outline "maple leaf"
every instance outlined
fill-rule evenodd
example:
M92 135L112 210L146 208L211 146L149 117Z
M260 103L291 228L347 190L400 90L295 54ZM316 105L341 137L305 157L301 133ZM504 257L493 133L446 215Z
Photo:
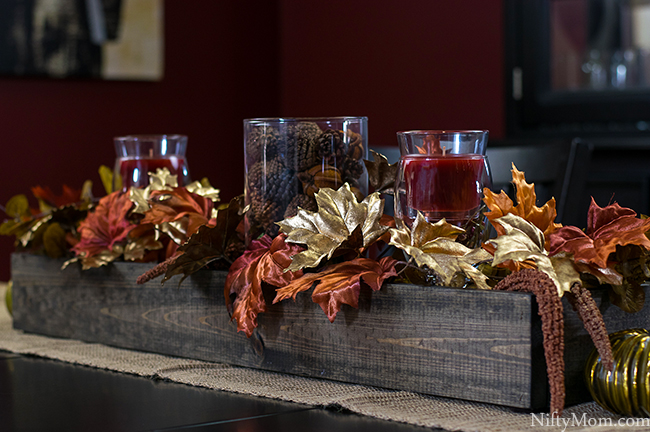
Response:
M177 244L182 244L202 226L210 223L213 211L213 204L212 200L190 192L181 186L170 190L160 190L152 191L149 198L150 208L140 223L154 225L169 236Z
M214 202L220 201L220 190L213 187L207 178L203 178L199 183L199 181L195 181L186 186L186 189L190 192L212 200Z
M218 210L215 221L215 226L201 226L196 233L192 235L186 243L179 247L178 252L182 254L167 266L163 282L178 274L183 274L181 282L187 277L210 263L220 259L224 259L230 262L234 259L233 254L244 246L237 229L244 217L244 196L242 195L231 200L227 208Z
M500 235L504 233L504 229L494 222L503 216L510 214L514 214L526 220L531 223L543 232L546 237L562 225L553 223L557 215L555 198L552 198L540 208L535 205L537 200L534 183L529 184L525 180L525 173L517 170L513 162L512 167L512 181L516 188L516 195L517 205L515 205L505 192L501 191L500 194L496 194L487 188L484 189L484 202L491 212L485 214Z
M362 279L373 291L379 290L386 279L397 275L395 268L397 261L390 257L385 257L378 261L366 258L357 258L351 261L334 264L326 267L318 273L308 273L294 280L287 285L276 290L276 296L273 302L274 304L289 298L295 298L298 293L308 290L315 285L312 295L312 300L322 308L331 323L334 319L344 303L358 309L358 301Z
M351 192L349 184L346 183L336 191L329 188L322 188L315 195L319 210L315 213L300 208L296 216L284 220L278 223L282 232L287 234L287 242L307 245L307 249L293 256L288 270L294 271L310 267L316 267L325 258L329 259L338 254L352 250L361 251L376 241L389 229L380 223L383 212L384 202L377 191L366 197L361 203L357 202L355 195Z
M151 172L149 174L149 184L144 188L131 187L129 190L129 194L130 200L136 205L132 211L134 213L144 214L146 212L150 209L149 199L152 192L157 191L164 190L168 191L178 187L177 176L171 174L167 168L157 168L155 173Z
M101 199L93 212L88 213L87 217L79 225L80 240L72 249L80 259L84 268L100 266L112 261L123 253L123 249L128 233L137 226L129 222L127 216L133 205L129 198L128 194L117 191L106 196ZM92 259L95 255L99 259Z
M472 266L478 263L490 260L491 256L482 249L471 249L457 242L456 238L465 231L461 228L451 225L443 219L433 224L428 222L419 211L411 229L406 226L400 229L390 229L391 236L389 244L397 247L403 250L412 257L419 266L427 266L441 276L446 286L453 286L454 277L460 273L467 275L482 289L489 289L485 275Z
M266 303L264 299L262 288L262 281L277 287L283 287L298 277L302 276L302 271L292 272L286 270L291 262L290 256L303 249L299 246L285 243L285 235L280 234L272 240L267 234L260 239L252 242L250 248L232 264L226 278L224 292L226 304L232 315L232 319L236 321L238 331L243 331L249 338L258 324L257 319L258 314L266 311ZM236 298L231 305L230 294L235 294Z
M496 247L494 255L493 265L497 265L509 260L520 262L527 260L531 260L537 265L537 269L545 273L552 279L556 286L560 297L566 292L569 292L573 283L580 282L579 274L570 258L563 254L559 254L553 257L548 256L545 247L545 240L543 232L533 224L519 216L512 214L508 214L495 221L502 227L504 233L495 238L486 242Z
M369 150L373 157L373 161L365 160L363 161L366 167L368 174L368 179L370 184L376 192L391 194L393 193L398 167L397 163L393 164L389 164L387 158L383 155L371 149Z
M157 233L152 225L148 224L139 224L128 233L127 241L128 241L123 250L124 259L130 261L141 261L145 259L147 252L162 249L164 246L162 242L158 240ZM159 258L155 256L150 260L155 260Z
M79 202L81 200L82 192L81 190L76 190L71 188L66 185L62 185L62 194L57 196L52 191L49 187L36 186L31 188L33 194L39 201L41 207L41 211L45 211L61 207Z
M573 254L575 261L596 266L600 268L607 268L609 255L616 251L616 246L635 245L641 246L646 249L650 249L650 241L645 234L650 228L650 219L644 220L636 217L636 212L630 209L621 207L615 203L603 208L599 207L592 198L588 214L588 224L585 232L574 226L562 227L550 236L550 250L551 256L562 251Z

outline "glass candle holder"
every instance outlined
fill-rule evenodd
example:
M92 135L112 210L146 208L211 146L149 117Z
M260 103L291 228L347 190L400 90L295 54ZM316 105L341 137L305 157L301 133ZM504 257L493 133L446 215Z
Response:
M189 171L185 154L187 146L187 136L181 135L129 135L114 138L114 142L117 156L114 171L113 191L120 187L116 180L121 177L121 189L125 191L132 187L146 187L149 182L149 172L154 172L159 168L167 168L172 175L176 175L179 187L190 183Z
M481 212L484 187L491 187L491 176L488 161L485 155L489 131L467 131L415 130L397 133L401 156L396 180L394 208L397 221L410 227L420 211L428 222L434 223L444 218L447 222L465 229L467 238L466 245L474 248L484 237L485 221Z
M318 210L314 195L320 188L327 187L337 189L347 181L360 202L367 195L368 181L363 159L367 157L367 117L323 117L319 118L260 118L244 120L245 172L245 194L246 204L251 206L246 215L247 231L247 244L251 241L252 230L256 227L274 237L278 232L277 222L296 215L298 207L311 211Z

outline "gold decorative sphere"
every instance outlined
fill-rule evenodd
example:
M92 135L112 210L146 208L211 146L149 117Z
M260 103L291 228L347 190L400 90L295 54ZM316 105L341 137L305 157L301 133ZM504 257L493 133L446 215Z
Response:
M587 360L585 371L585 379L590 392L595 401L604 408L614 413L626 416L650 417L650 335L646 329L629 329L610 334L614 364L613 371L606 370L603 366L598 352L594 349Z

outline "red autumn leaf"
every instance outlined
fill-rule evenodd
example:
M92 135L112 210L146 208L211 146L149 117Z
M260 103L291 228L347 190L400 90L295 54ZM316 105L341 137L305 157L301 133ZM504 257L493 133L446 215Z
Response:
M55 195L49 187L36 186L31 188L32 192L35 197L44 201L49 205L57 208L76 203L81 200L81 190L76 190L71 188L66 185L63 185L61 195Z
M291 256L304 250L301 246L285 242L286 235L280 234L272 240L270 236L266 235L259 240L253 241L250 247L244 254L234 261L229 270L225 283L224 295L228 310L232 312L232 319L236 321L238 331L244 331L249 338L257 326L257 315L266 311L266 303L264 299L262 288L262 281L281 288L302 275L302 271L292 272L284 272L291 262ZM230 294L236 294L236 299L231 306L230 299Z
M379 262L366 258L357 258L351 261L331 265L325 268L321 272L306 274L290 283L284 287L277 290L277 294L273 304L291 297L295 300L297 293L310 289L316 283L312 296L312 300L319 304L331 322L335 320L336 315L344 303L358 309L358 303L361 278L372 290L376 291L380 289L384 280L397 275L395 268L397 261L390 257L384 257Z
M130 231L137 226L127 221L127 215L133 205L129 198L128 194L117 191L102 198L93 212L89 213L85 220L80 223L78 231L81 233L81 239L72 249L78 254L85 252L87 257L90 257L98 254L105 250L112 250L114 245L125 240Z
M550 256L562 252L573 253L575 261L594 265L600 268L606 268L609 255L616 250L617 245L622 246L632 244L642 246L650 250L650 241L645 234L650 228L650 219L643 220L636 217L636 213L630 209L621 207L615 203L603 208L599 207L592 198L588 216L588 225L585 232L576 227L567 226L559 229L550 236Z

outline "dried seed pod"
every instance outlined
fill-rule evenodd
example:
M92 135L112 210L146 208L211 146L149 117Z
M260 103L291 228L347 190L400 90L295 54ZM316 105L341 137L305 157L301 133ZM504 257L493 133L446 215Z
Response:
M363 141L361 135L355 132L351 131L347 131L346 136L348 139L348 147L347 156L354 160L360 161L365 155L365 151L363 145Z
M337 168L327 165L323 167L319 166L315 166L305 172L298 174L298 178L302 182L303 188L303 193L311 197L321 188L326 188L338 189L343 183L342 177L340 172Z

